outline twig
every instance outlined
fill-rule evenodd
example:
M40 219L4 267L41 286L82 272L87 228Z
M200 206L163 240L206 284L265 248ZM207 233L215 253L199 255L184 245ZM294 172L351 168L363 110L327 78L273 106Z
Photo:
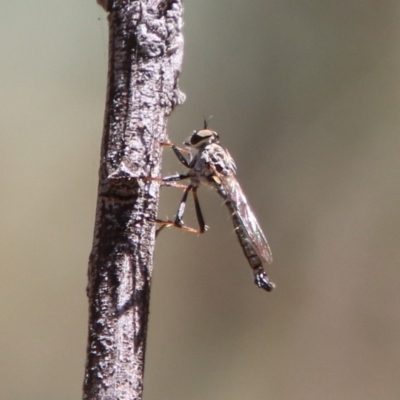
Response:
M181 66L183 48L182 27L182 0L97 0L109 14L109 66L107 98L102 146L97 208L93 246L89 262L88 281L89 313L89 330L83 398L87 400L137 400L142 398L144 364L152 264L155 235L155 223L148 221L156 217L160 182L143 178L160 176L161 160L161 143L166 141L166 119L176 105L183 102L185 96L179 91L177 82Z

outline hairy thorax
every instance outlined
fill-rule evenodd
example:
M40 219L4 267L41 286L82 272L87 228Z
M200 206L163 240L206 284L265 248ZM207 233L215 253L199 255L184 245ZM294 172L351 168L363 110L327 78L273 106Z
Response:
M199 151L192 160L192 166L189 172L192 185L197 186L203 185L212 186L214 189L218 187L221 179L228 176L235 175L236 169L234 162L227 150L218 144L212 143L214 144L209 144L203 148L199 149Z

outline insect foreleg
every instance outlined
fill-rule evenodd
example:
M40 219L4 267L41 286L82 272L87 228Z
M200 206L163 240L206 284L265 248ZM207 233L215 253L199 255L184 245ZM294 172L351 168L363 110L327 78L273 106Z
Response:
M174 145L171 145L172 149L180 162L187 168L190 168L190 164L189 162L183 154L182 149L181 149Z

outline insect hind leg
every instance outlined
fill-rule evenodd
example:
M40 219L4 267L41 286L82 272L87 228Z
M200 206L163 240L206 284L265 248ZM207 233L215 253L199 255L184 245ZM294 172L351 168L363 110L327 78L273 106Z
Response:
M168 220L161 220L157 219L153 221L162 225L158 228L156 232L156 236L166 227L174 226L187 232L193 233L200 234L204 233L208 228L205 224L200 207L197 195L197 188L191 185L186 187L182 198L174 221ZM185 209L188 195L190 191L193 191L194 200L195 204L197 218L199 223L199 229L192 228L185 225L182 219Z
M197 187L193 187L193 189L192 189L195 206L196 214L198 221L201 234L202 233L204 233L208 228L208 227L205 223L204 219L198 198L197 193Z
M178 224L174 221L168 220L153 219L152 221L161 225L156 231L156 238L159 234L164 228L173 226L187 232L192 233L201 234L205 232L198 229L192 228L183 224L184 223Z

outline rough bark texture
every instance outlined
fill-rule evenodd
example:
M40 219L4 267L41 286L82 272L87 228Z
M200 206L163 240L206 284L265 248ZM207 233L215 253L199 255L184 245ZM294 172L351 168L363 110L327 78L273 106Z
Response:
M182 102L184 97L178 89L177 82L182 60L183 42L181 31L182 25L182 5L180 0L97 0L109 14L109 71L106 110L99 177L98 199L93 246L89 262L88 280L89 315L89 329L86 367L83 398L94 400L129 400L142 398L144 362L155 229L155 225L148 219L156 217L160 184L142 178L160 176L161 154L160 142L166 140L166 119L176 105Z

